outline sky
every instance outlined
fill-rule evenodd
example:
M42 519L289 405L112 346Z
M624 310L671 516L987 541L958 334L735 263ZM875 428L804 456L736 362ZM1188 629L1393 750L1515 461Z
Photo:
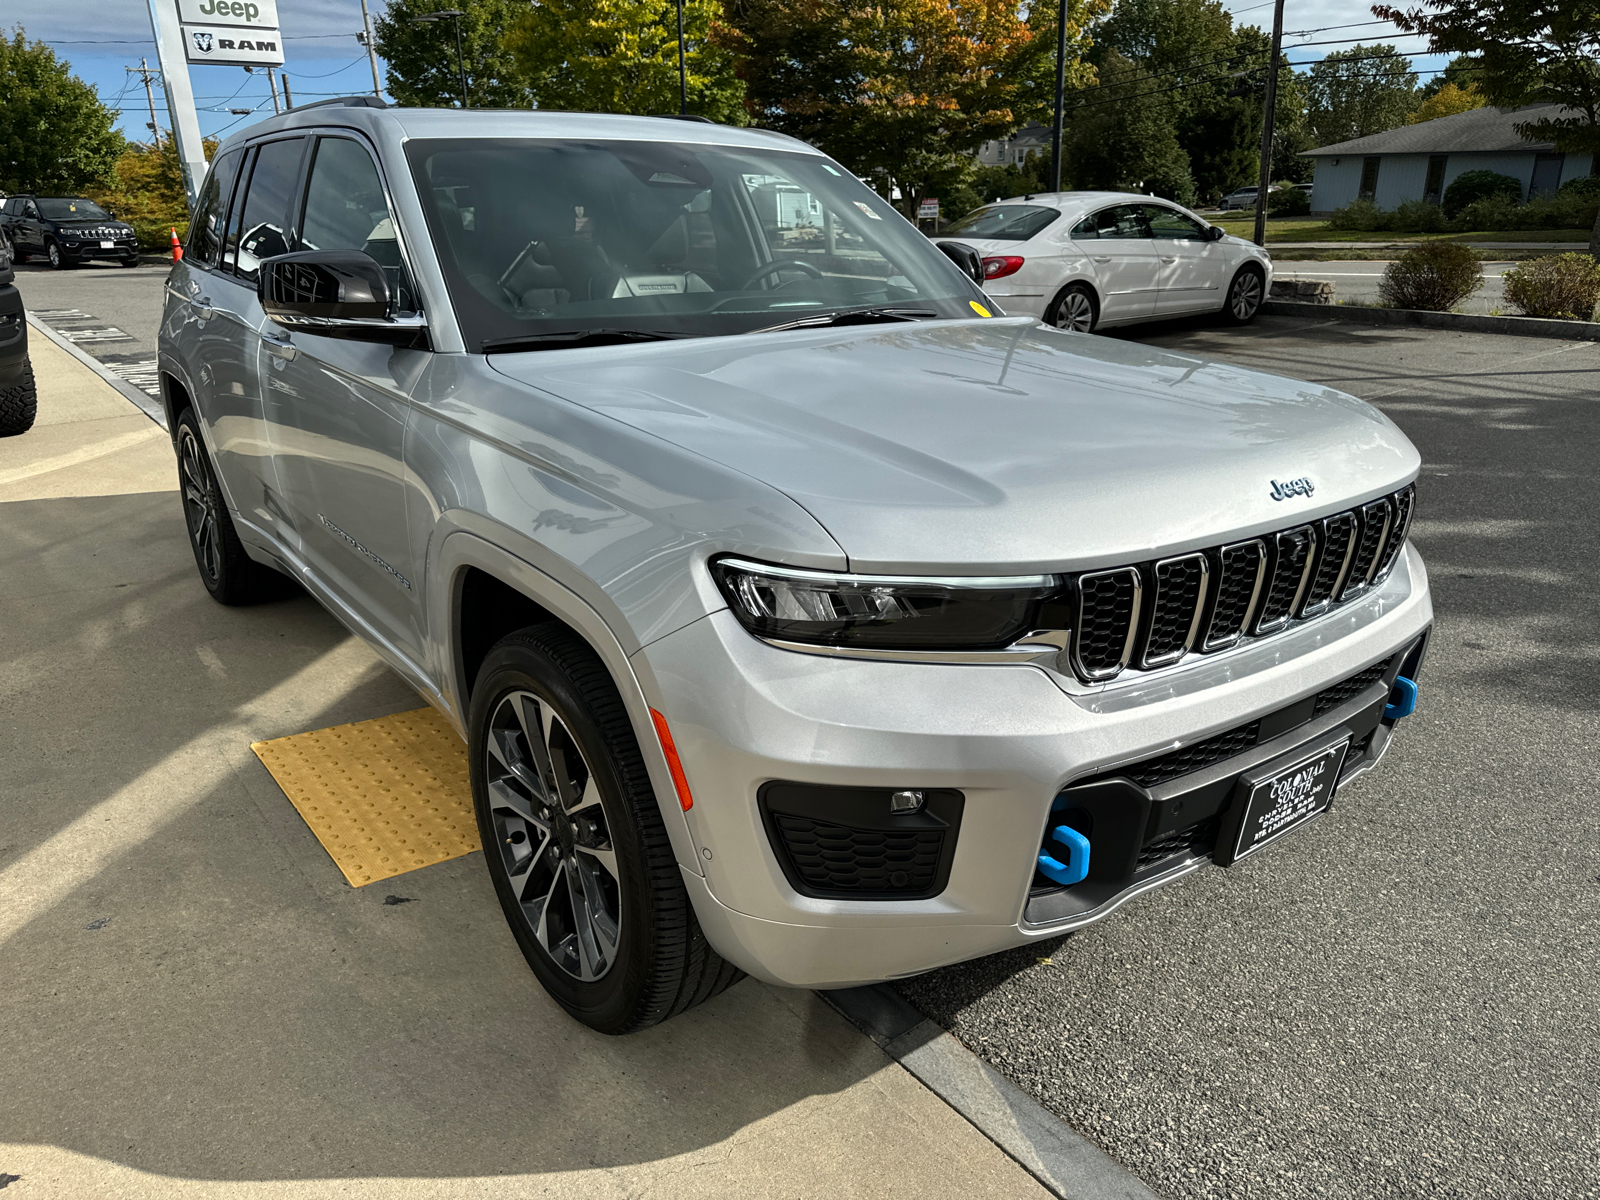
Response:
M147 141L149 113L140 77L125 70L139 65L142 55L155 67L148 6L143 0L97 0L91 5L68 5L56 0L6 0L5 27L20 23L29 38L44 40L122 114L120 129L130 139ZM354 39L362 24L360 0L277 0L290 84L296 102L372 91L372 77L365 50ZM1404 35L1371 17L1370 0L1285 0L1286 59L1293 63L1306 63L1358 41L1391 43L1404 52L1425 47L1425 39ZM273 112L265 74L248 75L239 67L195 66L189 68L203 135L222 135ZM1270 31L1273 0L1228 0L1227 6L1240 24L1257 24ZM1413 65L1420 71L1443 69L1445 56L1418 54ZM155 87L156 118L164 130L170 127L159 82ZM367 0L374 16L384 8L384 0ZM229 109L250 109L249 115L234 115ZM438 25L442 39L448 36L448 25Z

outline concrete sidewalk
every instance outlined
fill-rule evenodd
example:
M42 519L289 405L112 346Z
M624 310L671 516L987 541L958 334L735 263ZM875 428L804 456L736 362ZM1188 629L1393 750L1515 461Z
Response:
M227 610L205 595L186 543L170 445L162 432L83 366L40 337L32 342L41 395L38 427L0 444L0 743L0 1064L0 1178L8 1197L638 1197L1023 1197L1049 1194L977 1130L813 995L744 982L703 1008L644 1035L609 1040L571 1021L543 994L515 948L476 853L360 890L349 887L248 747L254 741L419 706L418 697L309 598Z

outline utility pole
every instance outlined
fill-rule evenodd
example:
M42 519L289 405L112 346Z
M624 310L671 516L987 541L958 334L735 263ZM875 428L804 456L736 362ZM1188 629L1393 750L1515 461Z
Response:
M382 91L377 60L375 52L373 31L368 11L367 0L361 0L361 5L363 16L363 33L360 39L367 51L373 79L375 97L382 98Z
M292 110L293 106L288 75L284 72L281 76L281 81L283 92L284 107L286 111Z
M275 69L271 66L267 66L267 77L275 114L281 114L282 110L275 74Z
M1259 246L1264 246L1271 166L1277 81L1280 64L1284 17L1284 0L1275 0L1274 22L1271 46L1271 58L1266 82L1264 121L1261 151L1257 202L1255 211L1254 242Z
M148 125L152 132L155 145L159 150L161 138L161 131L156 117L151 80L151 76L159 73L148 68L146 57L142 57L140 68L125 68L126 73L137 73L141 75L147 98L150 120Z
M688 114L687 101L685 46L684 0L677 0L677 16L678 60L680 80L680 115Z
M1068 0L1059 0L1057 39L1057 53L1050 190L1055 193L1062 190L1062 145L1064 133L1064 103L1065 57Z

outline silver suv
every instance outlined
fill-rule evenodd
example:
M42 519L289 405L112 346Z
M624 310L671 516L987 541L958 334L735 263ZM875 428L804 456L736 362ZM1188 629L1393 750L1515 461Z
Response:
M1211 863L1231 864L1326 811L1337 787L1376 764L1413 699L1432 610L1423 565L1406 539L1419 456L1398 428L1360 400L1324 388L1002 316L966 273L846 170L806 145L772 133L646 117L392 109L340 101L271 118L221 145L166 297L159 360L195 559L219 602L249 603L285 574L297 580L453 722L467 740L484 856L511 927L539 980L574 1017L606 1032L640 1029L712 996L746 972L777 984L829 988L894 978L1051 936L1101 918L1128 898Z

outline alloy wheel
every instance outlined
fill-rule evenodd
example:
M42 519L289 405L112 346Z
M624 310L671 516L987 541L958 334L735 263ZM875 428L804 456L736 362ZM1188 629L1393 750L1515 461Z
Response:
M1094 320L1094 311L1092 300L1082 291L1074 290L1067 293L1058 304L1055 319L1056 326L1061 329L1087 333L1091 331Z
M217 517L207 468L194 432L186 426L181 431L179 457L182 492L189 534L208 578L214 581L220 577L222 555Z
M53 241L47 244L47 255L52 268L59 269L63 266L62 254L57 244Z
M569 728L548 702L524 690L502 696L488 724L485 767L491 828L498 853L522 916L534 938L555 965L578 981L593 982L608 974L616 960L621 931L621 890L619 869L596 779Z
M1254 316L1261 303L1262 295L1262 278L1253 271L1244 271L1235 279L1229 300L1232 315L1239 321L1247 321Z

